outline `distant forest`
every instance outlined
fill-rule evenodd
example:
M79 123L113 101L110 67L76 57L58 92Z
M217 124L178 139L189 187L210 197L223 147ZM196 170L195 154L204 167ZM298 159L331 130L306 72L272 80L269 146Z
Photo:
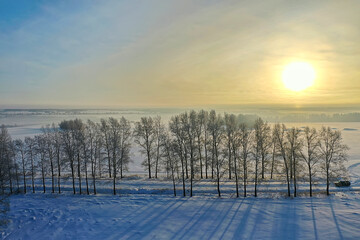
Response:
M267 121L272 122L360 122L360 113L356 112L352 113L348 113L342 114L338 113L334 114L308 114L304 113L294 114L287 114L283 116L270 116L264 117Z

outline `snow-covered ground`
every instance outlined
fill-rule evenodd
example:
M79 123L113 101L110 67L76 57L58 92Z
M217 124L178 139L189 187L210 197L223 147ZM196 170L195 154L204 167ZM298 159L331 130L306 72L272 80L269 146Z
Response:
M321 195L312 198L302 197L294 199L280 198L275 199L250 197L245 199L206 197L197 197L189 198L154 195L97 196L44 194L15 195L11 197L10 226L1 236L5 239L360 239L360 193L337 193L329 197Z
M186 239L360 239L360 201L359 182L354 183L350 188L339 188L331 187L332 196L328 197L324 194L325 185L321 184L316 185L314 197L310 198L307 193L307 182L299 182L300 197L294 198L286 198L286 185L284 181L263 182L259 188L259 198L253 197L253 185L248 186L248 198L235 198L235 187L233 181L227 180L221 182L222 197L218 199L215 184L212 180L196 181L194 185L194 197L182 197L181 184L177 182L177 197L173 197L172 182L164 179L146 179L146 177L131 176L120 180L117 185L117 196L112 195L112 181L108 179L97 180L98 195L93 195L90 184L90 195L84 195L86 191L85 182L82 182L83 195L72 195L71 179L64 179L61 194L51 193L50 179L47 179L47 193L42 193L41 180L36 181L36 193L19 194L10 196L10 210L7 216L10 221L6 229L1 235L3 239Z

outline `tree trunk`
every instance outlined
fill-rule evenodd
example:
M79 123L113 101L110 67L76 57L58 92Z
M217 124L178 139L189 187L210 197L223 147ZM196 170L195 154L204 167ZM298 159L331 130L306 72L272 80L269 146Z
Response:
M221 197L220 186L220 169L218 155L217 148L215 149L216 157L216 161L217 165L216 163L217 171L217 186L218 196Z
M56 192L55 191L55 185L54 180L55 182L54 177L54 169L52 155L50 158L51 170L52 184L52 193Z
M60 152L61 151L57 150L57 157L58 173L58 192L61 193L61 187L60 183L61 179L61 175L60 160Z
M261 165L262 169L262 179L264 179L265 165L265 157L262 153L262 167Z
M113 195L116 195L116 175L114 171L113 178Z
M312 177L311 168L310 164L308 164L309 176L309 185L310 197L312 197Z
M31 156L31 170L32 168L31 172L32 178L32 183L33 193L35 193L35 189L34 178L34 164L32 152L30 158Z
M81 179L81 170L80 159L80 155L78 152L77 156L78 164L78 170L79 186L79 191L80 195L82 194Z
M17 188L18 193L20 189L19 181L18 166L19 165L15 164L15 172L16 176Z
M173 188L175 198L176 196L176 188L175 181L174 170L174 166L170 163L171 170L172 174ZM170 161L172 160L170 159L169 159Z
M290 187L289 171L289 170L287 166L286 160L284 158L285 163L285 167L287 180L288 193L288 197L290 197L291 196Z
M243 163L243 168L244 174L243 178L244 190L244 197L248 196L247 195L247 188L246 190L247 184L247 169L246 160L246 156L244 156Z
M86 181L87 195L89 195L89 191L88 178L87 166L87 162L85 159L85 175Z
M11 167L9 162L8 165L8 171L9 181L10 193L12 194L13 193L12 178Z
M205 178L208 179L208 159L207 144L207 138L205 133L204 146L204 148L205 152L204 150L205 156Z
M231 158L232 154L231 149L231 145L229 141L228 146L228 150L229 158L228 162L229 174L229 179L231 179L232 178L231 173Z
M42 170L42 174L43 188L43 192L45 193L46 192L45 181L45 175L44 166L44 162L43 164L44 159L41 160Z
M21 152L22 156L22 162L23 176L24 192L26 195L26 189L27 191L26 186L26 179L25 164L25 159L24 154L25 153Z
M327 184L326 188L326 192L328 196L330 195L329 190L330 181L329 180L329 167L327 163L326 170L326 180Z
M155 167L155 178L159 177L158 176L158 166L160 151L159 153L160 149L160 144L158 141L157 148L157 153Z
M258 174L258 157L256 157L255 172L255 182L254 186L255 184L254 188L255 187L254 191L255 193L255 197L257 197L257 188Z
M111 166L110 153L108 149L108 164L109 168L108 166L109 170L109 178L111 178Z
M188 157L187 159L188 155L186 146L184 146L184 151L185 149L184 153L185 165L186 175L186 179L190 178L189 177L188 172Z
M151 160L150 155L150 151L148 148L147 153L148 167L149 180L150 178L151 180Z
M296 161L295 154L293 154L293 167L294 175L293 173L294 181L294 197L298 196L297 195L297 191L296 180Z
M275 144L274 144L272 156L272 161L271 170L271 174L270 179L273 179L273 173L275 161Z
M203 166L202 159L201 148L200 141L198 141L198 150L199 154L200 168L200 178L203 179ZM199 137L198 138L199 140Z
M190 186L191 184L190 191L190 197L194 196L193 195L193 186L194 170L194 166L193 151L192 140L190 143L191 147L190 145L190 169L191 173L189 174L191 174L190 179L191 183Z
M72 159L71 162L71 166L72 178L73 190L73 194L76 194L75 184L75 180L74 165L74 159Z
M239 197L238 182L237 166L236 161L237 161L236 156L235 150L234 152L234 159L233 157L234 161L234 172L235 176L236 190L236 194L237 198Z

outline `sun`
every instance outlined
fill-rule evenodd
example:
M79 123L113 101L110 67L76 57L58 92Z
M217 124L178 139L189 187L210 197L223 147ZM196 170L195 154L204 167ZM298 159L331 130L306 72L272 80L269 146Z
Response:
M316 75L314 68L309 63L303 62L293 62L287 65L286 65L282 73L282 79L285 86L287 88L293 91L299 92L306 89L311 86L313 85Z

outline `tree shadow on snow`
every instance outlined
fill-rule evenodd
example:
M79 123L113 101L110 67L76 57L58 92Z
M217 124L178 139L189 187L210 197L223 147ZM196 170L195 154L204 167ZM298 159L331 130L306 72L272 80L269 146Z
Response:
M342 239L340 240L344 239L342 233L341 229L340 228L339 221L338 223L337 219L334 209L332 201L332 199L333 198L329 197L329 201L331 210L335 225L339 235L339 239Z

